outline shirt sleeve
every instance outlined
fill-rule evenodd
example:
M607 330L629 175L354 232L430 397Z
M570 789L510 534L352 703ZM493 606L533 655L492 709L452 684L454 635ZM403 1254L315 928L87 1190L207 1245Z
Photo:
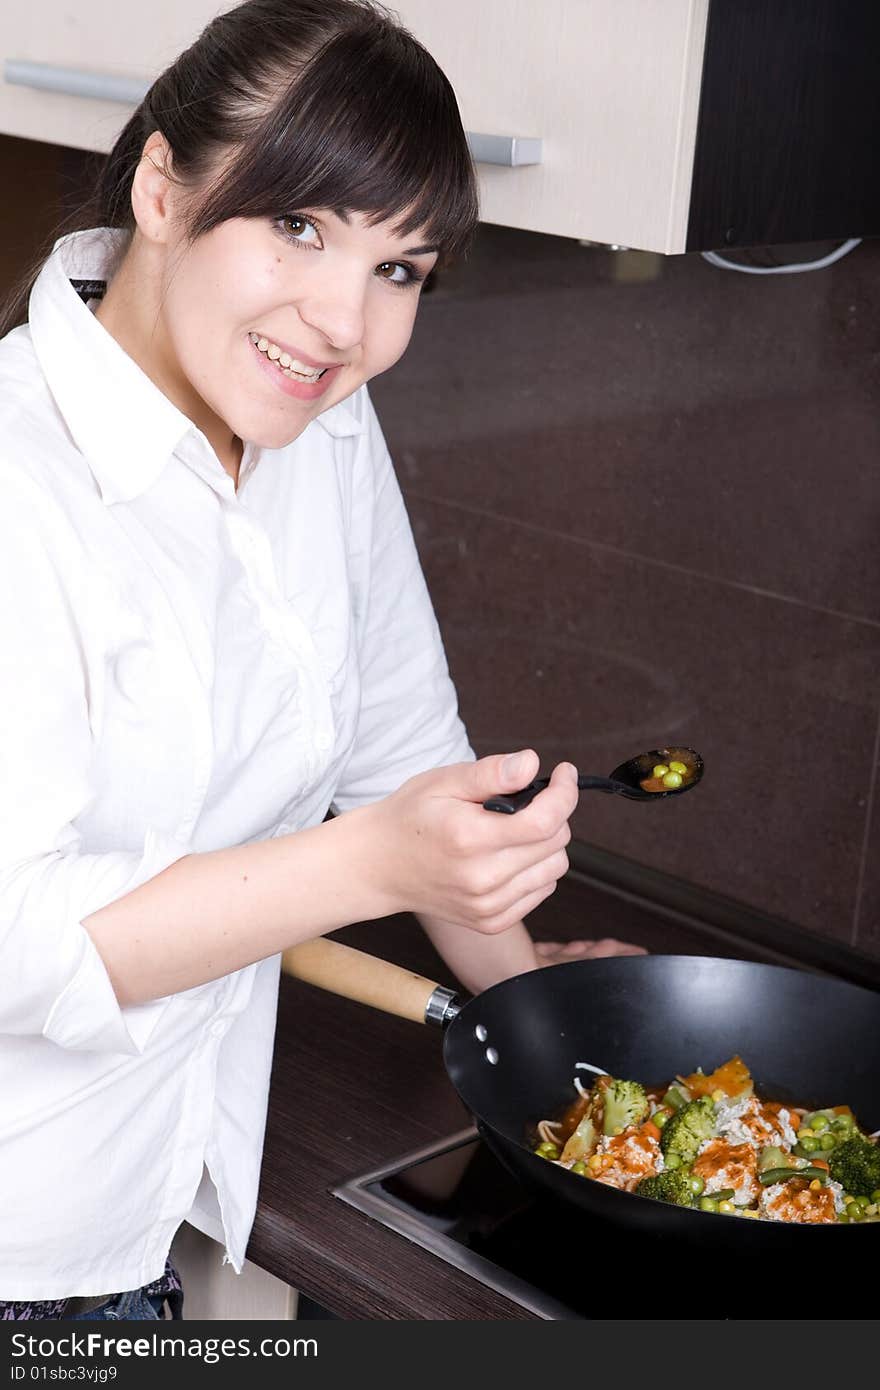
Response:
M357 576L361 702L355 743L333 798L333 810L342 811L386 797L418 772L475 758L458 712L458 701L400 488L376 413L364 387L366 427L361 437L351 525L353 570Z
M26 486L5 487L0 513L0 696L3 720L0 736L0 1033L43 1036L66 1049L142 1053L169 999L121 1009L100 956L82 920L152 877L188 852L187 847L159 831L149 830L140 851L83 854L74 820L94 795L89 776L91 749L87 672L83 651L88 615L76 610L84 600L65 578L55 540L64 545L63 526L54 537L50 503L29 496Z

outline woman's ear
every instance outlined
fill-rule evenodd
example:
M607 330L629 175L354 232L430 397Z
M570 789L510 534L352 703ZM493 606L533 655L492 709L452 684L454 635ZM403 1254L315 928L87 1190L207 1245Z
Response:
M160 132L154 131L147 139L133 180L131 194L132 210L138 227L145 238L152 242L162 243L170 239L174 210L174 184L171 176L172 156L167 140Z

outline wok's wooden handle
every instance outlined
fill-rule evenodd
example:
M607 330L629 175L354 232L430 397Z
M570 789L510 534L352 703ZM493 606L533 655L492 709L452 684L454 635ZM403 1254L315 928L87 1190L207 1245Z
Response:
M438 1001L446 1005L455 1001L452 992L432 981L385 961L326 938L318 938L287 949L282 956L282 971L315 986L408 1020L420 1023L445 1021L442 1011L437 1013Z

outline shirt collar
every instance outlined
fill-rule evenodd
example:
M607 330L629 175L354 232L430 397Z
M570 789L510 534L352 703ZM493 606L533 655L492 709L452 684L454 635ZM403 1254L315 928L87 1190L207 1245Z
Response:
M102 285L109 282L128 244L129 234L122 229L95 228L62 236L55 244L32 289L29 304L29 320L33 347L54 399L77 446L89 463L106 504L134 499L154 483L175 451L191 431L214 456L200 430L166 397L103 326L85 302L91 288L99 297ZM318 423L333 437L361 434L366 426L343 401L323 412L307 429Z
M128 234L118 229L98 228L70 234L58 240L35 283L29 300L29 319L34 349L50 389L72 437L91 467L105 502L129 501L148 489L160 474L178 443L195 426L166 397L100 323L70 281L109 281L128 243Z

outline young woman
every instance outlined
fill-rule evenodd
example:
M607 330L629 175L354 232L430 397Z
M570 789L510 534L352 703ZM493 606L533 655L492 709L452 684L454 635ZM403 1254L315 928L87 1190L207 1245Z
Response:
M406 350L424 276L466 247L478 219L473 174L452 90L426 51L369 0L253 0L219 17L154 85L117 140L80 229L57 240L29 293L26 324L11 305L1 346L0 673L5 735L0 756L0 1192L0 1317L156 1318L183 1301L168 1249L184 1219L221 1241L240 1271L256 1203L282 949L347 923L412 910L460 981L473 992L566 952L536 952L522 921L563 875L577 780L568 763L554 769L549 788L513 818L483 812L485 796L525 785L538 770L534 751L472 759L398 487L365 384ZM577 955L636 950L606 940L569 947Z

